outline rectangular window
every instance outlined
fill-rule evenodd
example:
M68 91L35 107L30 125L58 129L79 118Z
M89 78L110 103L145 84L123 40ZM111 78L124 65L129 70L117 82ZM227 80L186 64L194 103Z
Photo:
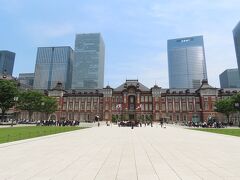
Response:
M209 110L208 102L204 102L204 110Z
M164 111L166 110L165 105L165 103L162 103L161 110Z
M90 110L91 106L91 103L87 103L87 110Z
M83 101L81 104L81 110L85 110L85 103Z
M179 103L175 103L175 111L179 111L180 110Z
M186 111L187 110L186 103L182 103L182 111Z
M196 111L200 111L200 104L198 103L195 104L196 108Z
M152 111L152 104L149 104L149 110Z
M148 104L145 104L145 110L148 111ZM147 97L147 96L146 95L146 97Z
M159 108L159 104L156 104L156 108L155 108L158 112Z
M75 105L74 110L78 110L79 104L80 103L75 103L74 107Z
M191 103L189 103L189 107L188 105L189 109L189 111L193 111L193 104Z
M105 110L108 110L109 108L108 104L105 105Z
M179 97L175 97L175 102L179 102Z
M63 106L63 110L66 110L67 108L67 103L64 103Z
M149 102L152 102L152 96L149 96Z
M180 115L178 113L176 116L176 121L180 121Z
M168 103L168 110L170 111L174 110L172 108L172 103Z
M183 121L185 121L186 123L187 119L187 115L185 113L183 116Z
M145 102L148 102L148 96L145 96Z
M71 110L73 109L73 103L69 103L68 105L68 109Z
M167 100L168 102L172 102L172 97L168 97Z

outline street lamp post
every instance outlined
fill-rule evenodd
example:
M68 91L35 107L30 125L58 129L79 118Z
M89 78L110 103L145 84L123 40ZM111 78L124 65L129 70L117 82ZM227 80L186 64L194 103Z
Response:
M14 112L14 118L13 118L12 119L11 123L11 127L13 127L13 121L14 119L15 118L16 121L16 116L15 112L17 103L18 101L18 97L14 97L14 101L15 103L13 111Z
M40 119L43 119L44 115L43 117L44 113L44 108L43 108L45 104L45 102L41 102L42 112L42 118Z

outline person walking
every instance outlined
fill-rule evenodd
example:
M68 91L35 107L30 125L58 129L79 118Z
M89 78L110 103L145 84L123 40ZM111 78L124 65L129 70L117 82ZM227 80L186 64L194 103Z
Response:
M131 129L135 128L134 127L134 123L135 122L131 121Z
M161 118L160 123L162 129L163 126L163 120Z

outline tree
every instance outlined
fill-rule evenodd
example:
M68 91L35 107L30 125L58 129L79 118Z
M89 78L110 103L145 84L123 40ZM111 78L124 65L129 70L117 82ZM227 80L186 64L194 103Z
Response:
M52 97L47 96L43 96L41 102L41 106L40 111L44 113L46 113L47 119L49 118L49 115L57 111L58 109L58 104L56 99Z
M227 122L229 125L230 119L230 115L234 112L236 111L234 107L234 102L233 98L226 98L228 99L223 99L216 101L215 106L216 107L215 111L218 112L222 113L223 114L227 117Z
M18 107L21 111L22 110L28 111L29 119L30 121L32 118L33 112L38 112L42 109L41 108L42 99L44 95L41 93L34 91L24 91L26 92L22 92L19 94Z
M239 113L238 114L239 116L240 108L240 93L239 93L235 95L231 97L231 98L233 102L233 106L235 111ZM240 126L240 120L238 117L237 119L239 124L239 128Z
M0 80L0 101L1 117L1 121L2 121L5 115L6 111L7 111L12 107L13 107L15 103L14 98L18 93L17 85L16 82L15 82L11 80Z

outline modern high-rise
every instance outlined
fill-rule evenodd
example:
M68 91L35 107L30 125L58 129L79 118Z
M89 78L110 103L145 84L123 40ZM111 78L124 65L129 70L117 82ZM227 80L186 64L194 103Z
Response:
M233 35L235 47L236 57L237 59L238 69L240 69L240 20L239 22L235 27L233 30ZM240 72L239 73L240 75Z
M12 75L10 76L12 76L14 64L15 58L15 54L16 53L5 50L1 50L0 53L0 74Z
M222 73L219 75L220 83L221 88L240 88L240 82L239 73L237 68L233 69L227 69Z
M37 53L36 63L35 68L34 89L43 89L41 90L51 89L55 87L58 82L62 82L64 90L65 89L70 89L71 85L72 73L72 66L73 56L74 54L72 48L68 46L63 46L59 47L39 47Z
M18 80L21 85L26 85L24 86L33 88L34 81L34 77L35 77L34 73L20 73L18 79Z
M207 79L207 74L205 58L205 54L203 36L195 36L193 37L188 37L168 40L168 59L169 81L169 88L199 88L203 79Z
M75 55L73 64L72 87L72 89L99 89L103 88L104 84L104 70L105 52L105 48L103 40L100 33L90 33L86 34L78 34L76 35L75 44Z

